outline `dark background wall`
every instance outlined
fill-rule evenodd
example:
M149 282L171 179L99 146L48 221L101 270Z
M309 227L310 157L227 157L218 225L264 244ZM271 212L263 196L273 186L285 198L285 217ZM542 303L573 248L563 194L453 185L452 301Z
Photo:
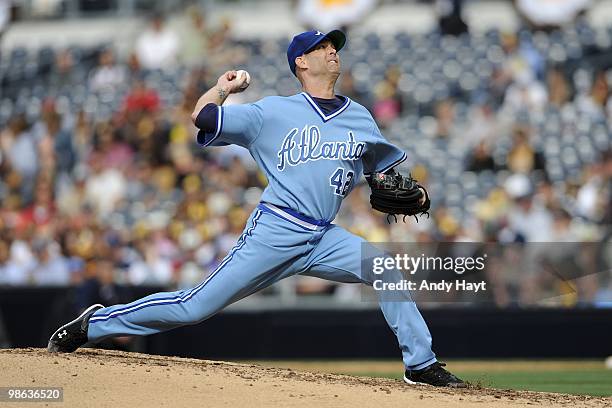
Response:
M220 359L341 358L398 358L399 350L395 339L379 310L281 310L252 312L223 312L203 323L144 338L130 345L130 349L156 354ZM612 354L612 309L497 309L479 308L446 308L423 310L434 340L434 351L443 358L569 358L604 357ZM65 289L0 289L0 309L9 340L13 347L44 347L51 332L61 324L74 316L70 291ZM156 288L125 288L135 298L154 292Z

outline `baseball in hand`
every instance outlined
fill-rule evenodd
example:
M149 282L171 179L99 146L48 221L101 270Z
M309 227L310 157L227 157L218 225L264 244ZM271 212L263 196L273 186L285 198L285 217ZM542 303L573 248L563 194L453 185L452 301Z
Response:
M242 77L245 76L246 76L246 80L243 84L240 89L243 90L244 90L249 86L250 82L250 75L247 71L243 70L238 70L237 73L236 79L240 81L242 81Z

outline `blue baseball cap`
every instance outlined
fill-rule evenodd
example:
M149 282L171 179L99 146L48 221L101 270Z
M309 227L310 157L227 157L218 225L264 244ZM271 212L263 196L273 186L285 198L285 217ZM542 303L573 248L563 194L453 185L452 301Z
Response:
M287 57L290 69L295 76L296 74L296 68L295 59L304 54L313 48L318 44L324 40L330 40L338 52L346 43L346 36L341 30L334 30L326 34L319 31L314 30L310 31L304 32L293 37L293 39L287 50Z

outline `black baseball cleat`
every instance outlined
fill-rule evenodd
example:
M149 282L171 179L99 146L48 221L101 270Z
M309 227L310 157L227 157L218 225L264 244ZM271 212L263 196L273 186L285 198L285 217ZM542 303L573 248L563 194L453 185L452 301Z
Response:
M48 352L62 352L66 353L73 352L78 348L88 342L88 338L87 334L88 328L88 323L91 316L94 312L105 307L100 304L95 304L86 309L84 312L75 319L63 325L53 334L49 340L47 348Z
M460 379L443 368L446 364L437 362L434 363L421 370L405 370L404 381L409 384L427 384L440 387L466 388L467 384Z

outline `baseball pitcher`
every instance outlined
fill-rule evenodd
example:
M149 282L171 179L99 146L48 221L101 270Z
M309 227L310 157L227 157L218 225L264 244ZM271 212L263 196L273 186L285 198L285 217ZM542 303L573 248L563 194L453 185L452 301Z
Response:
M412 215L427 212L430 203L426 191L413 180L395 173L393 168L406 159L406 154L383 137L371 115L364 107L344 96L335 95L334 88L341 71L341 63L338 53L347 41L343 32L335 30L325 34L314 30L295 35L287 51L289 68L301 83L303 92L287 97L267 97L251 104L222 106L228 95L243 91L249 77L230 70L219 78L217 84L203 95L196 104L192 117L199 130L196 142L203 147L235 144L247 148L269 181L260 203L251 215L237 243L215 270L199 286L186 290L154 294L129 304L106 307L94 304L74 320L60 327L50 338L48 350L54 352L71 352L87 342L96 342L113 336L148 335L203 321L229 305L286 277L299 274L341 282L372 284L372 278L362 273L360 252L363 239L332 223L344 198L349 194L363 173L372 187L371 202L374 208L393 214ZM397 337L406 369L404 378L407 383L426 383L438 386L465 387L465 383L444 369L431 350L431 335L414 302L381 302L380 306L386 320Z

